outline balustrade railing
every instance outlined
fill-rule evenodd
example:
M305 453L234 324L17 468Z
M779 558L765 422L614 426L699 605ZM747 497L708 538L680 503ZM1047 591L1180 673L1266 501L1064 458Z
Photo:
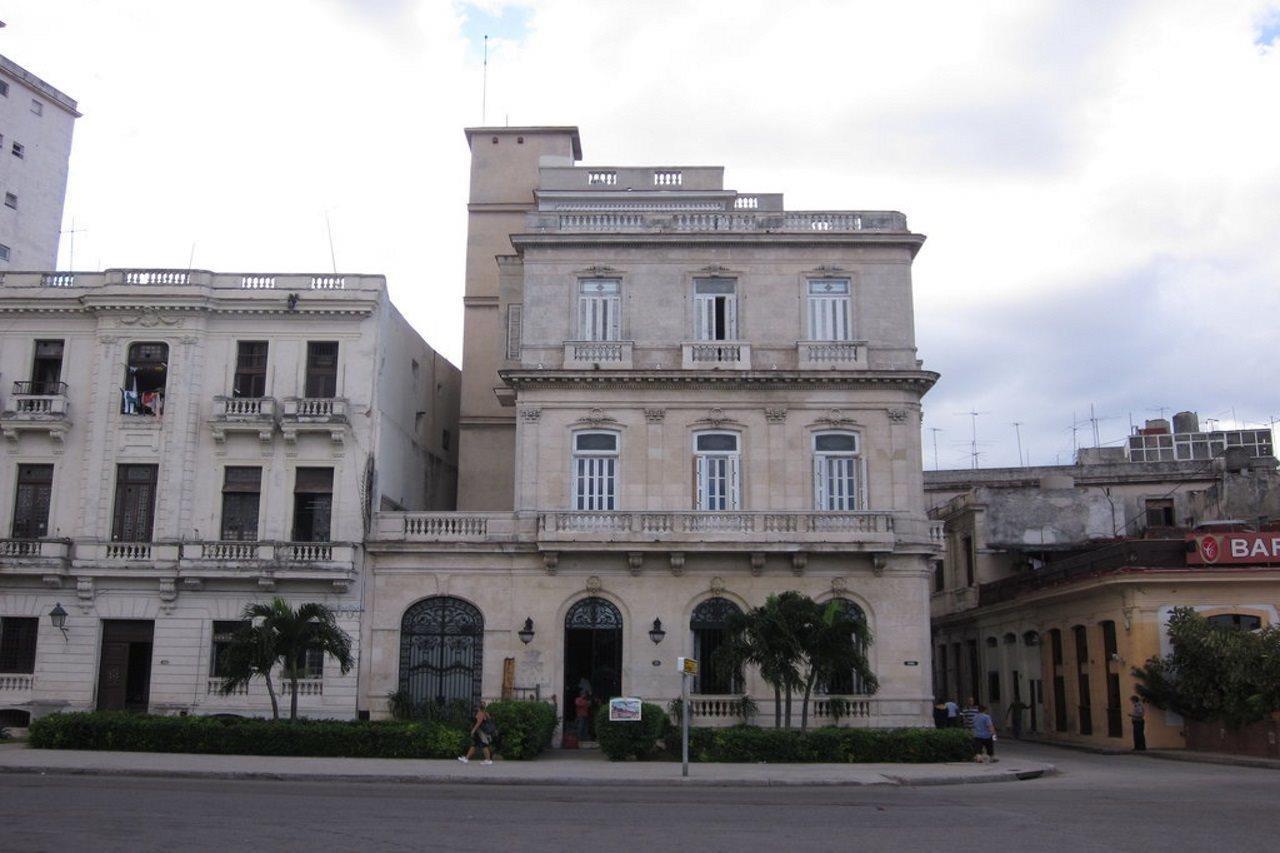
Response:
M41 542L37 540L15 539L2 539L0 543L0 557L35 557L41 555Z
M33 680L33 676L29 674L18 674L0 673L0 691L23 691L32 689Z
M186 270L140 269L122 270L125 284L134 285L187 285L190 281L190 271Z
M403 523L404 533L407 537L482 537L487 534L488 519L483 516L473 516L449 513L432 514L405 514Z
M283 414L285 418L304 418L322 420L328 420L345 418L347 414L347 402L346 398L328 397L318 397L316 398L292 398L285 400Z
M734 200L732 210L697 212L662 210L605 211L576 213L560 212L553 214L542 212L529 215L532 230L555 230L577 232L614 232L621 231L666 232L811 233L816 232L849 233L870 231L881 232L904 232L908 231L905 215L894 211L795 211L763 210L759 196L741 196ZM678 178L664 178L661 186L679 185ZM654 173L672 175L680 173Z
M700 342L683 342L682 347L682 368L693 369L711 367L727 367L735 369L751 369L750 344L742 342L704 341Z
M13 395L44 396L66 396L68 389L67 383L59 381L48 381L20 380L13 383Z
M272 275L256 275L250 274L241 276L241 289L274 289L276 286L276 276Z
M681 186L683 182L683 173L679 170L655 170L653 174L653 182L655 186Z
M332 561L334 554L334 543L322 542L290 542L285 545L289 560L300 562L319 562Z
M798 343L799 356L798 361L801 369L816 366L826 367L836 365L857 367L865 366L865 345L860 342L839 342L803 341Z
M244 561L258 559L260 543L253 541L212 541L199 543L200 558L207 560Z
M311 290L341 290L345 288L345 276L337 275L317 275L311 277L310 286Z
M104 555L106 559L133 561L146 561L152 558L152 543L135 543L113 542L105 544Z
M575 362L585 363L618 364L628 360L630 346L621 342L567 342L566 363Z
M274 417L276 405L274 398L266 397L241 398L237 397L220 397L215 397L215 417L227 419L269 419Z
M59 288L75 286L75 273L45 273L41 275L41 286L46 287L55 287Z
M564 511L542 513L539 517L539 529L543 534L567 532L580 533L700 534L711 533L821 534L828 533L851 534L892 534L895 528L895 518L891 513L870 511L850 512L677 511L673 512L638 511Z

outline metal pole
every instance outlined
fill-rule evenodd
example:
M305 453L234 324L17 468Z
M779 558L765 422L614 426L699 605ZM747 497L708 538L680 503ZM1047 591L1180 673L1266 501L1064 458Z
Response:
M682 688L681 699L682 717L682 777L689 777L689 733L690 729L689 722L688 689L688 674L681 672Z

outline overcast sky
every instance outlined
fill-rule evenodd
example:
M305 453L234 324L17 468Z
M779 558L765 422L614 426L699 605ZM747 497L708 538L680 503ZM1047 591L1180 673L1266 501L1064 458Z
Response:
M468 156L461 128L481 121L481 42L490 34L488 121L493 124L577 124L588 164L724 164L727 186L747 192L785 192L788 208L898 209L929 239L913 268L920 358L944 377L926 399L925 466L958 467L969 466L970 411L976 411L981 466L1017 463L1014 422L1020 422L1024 458L1037 465L1071 460L1072 426L1094 406L1103 443L1121 441L1133 421L1190 408L1226 427L1280 418L1280 3L1224 0L962 3L551 0L530 3L387 0L19 0L5 5L0 51L80 101L64 227L76 220L75 268L193 266L223 271L323 271L331 268L328 217L339 271L386 273L396 303L430 343L457 362L461 354L461 308ZM1079 441L1091 444L1093 426L1083 422ZM59 265L72 262L64 236Z

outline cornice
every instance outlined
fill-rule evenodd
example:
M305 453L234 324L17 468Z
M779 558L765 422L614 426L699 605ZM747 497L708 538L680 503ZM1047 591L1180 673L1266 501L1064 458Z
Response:
M873 245L903 245L909 247L913 256L925 242L925 235L909 232L844 231L782 232L616 232L611 233L591 232L569 233L556 231L548 232L511 234L510 240L519 253L528 248L539 248L569 246L626 245L680 245L684 246L721 245L728 243L800 246L830 246L834 244Z
M753 388L792 388L798 386L821 386L839 388L877 387L916 391L922 394L931 388L941 376L934 371L768 371L620 370L598 371L554 370L501 370L498 375L512 388L530 387L561 388L588 385L606 385L617 388L668 388L692 385L713 386L725 390Z

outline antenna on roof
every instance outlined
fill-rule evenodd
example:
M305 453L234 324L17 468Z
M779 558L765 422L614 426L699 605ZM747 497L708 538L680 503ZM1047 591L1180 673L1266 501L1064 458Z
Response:
M487 52L488 34L484 35L484 54L483 67L482 90L482 117L481 126L485 125L487 113Z
M988 414L989 412L981 412L972 410L961 414L969 415L971 419L971 439L970 446L971 468L977 469L980 452L978 448L979 443L976 436L976 421L978 416Z
M70 235L69 246L69 254L68 271L75 271L74 258L74 251L75 235L86 230L82 228L76 228L75 220L72 216L71 223L71 228L60 233ZM0 22L0 26L2 26L3 22Z
M1024 466L1022 446L1020 432L1020 427L1023 422L1011 422L1014 427L1017 440L1017 446L1019 462L1019 467Z
M938 433L944 431L941 428L931 427L930 430L933 434L933 445L934 467L934 471L939 470L937 436Z
M336 257L335 253L329 214L329 210L325 210L325 217L326 227L331 257L331 265L333 274L337 275L336 262Z

